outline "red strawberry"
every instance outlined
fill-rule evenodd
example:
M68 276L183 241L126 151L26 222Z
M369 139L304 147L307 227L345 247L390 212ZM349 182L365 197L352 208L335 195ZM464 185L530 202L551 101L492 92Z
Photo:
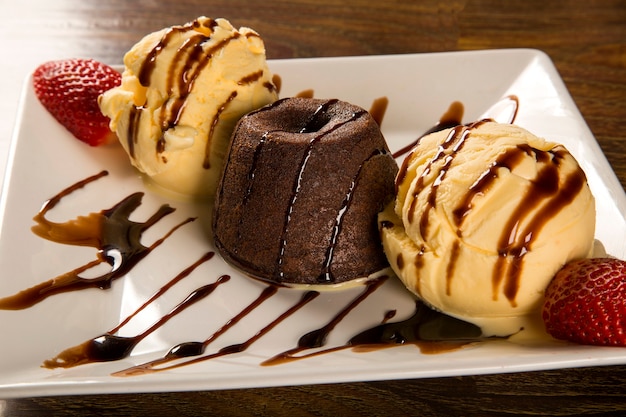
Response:
M566 340L582 344L597 345L626 346L626 262L618 259L596 258L571 262L558 272L546 289L543 310L543 321L549 334L558 339Z
M112 134L109 128L109 119L101 113L97 102L99 94L121 84L121 75L110 67L91 59L70 59L44 63L36 69L33 75L33 84L36 95L45 108L64 126L75 136L82 141L92 146L96 146L108 142Z

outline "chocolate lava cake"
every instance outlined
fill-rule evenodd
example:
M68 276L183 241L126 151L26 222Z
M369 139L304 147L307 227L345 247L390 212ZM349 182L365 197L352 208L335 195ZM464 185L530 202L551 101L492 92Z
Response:
M398 169L378 125L368 112L357 106L334 99L286 98L250 113L240 120L233 134L228 158L215 200L213 230L216 247L225 260L253 277L280 284L332 285L366 277L388 266L382 250L376 222L377 214L394 196L394 180Z

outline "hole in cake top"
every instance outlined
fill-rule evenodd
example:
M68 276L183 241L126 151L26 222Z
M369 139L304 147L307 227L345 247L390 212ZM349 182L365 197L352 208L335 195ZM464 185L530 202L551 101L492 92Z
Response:
M298 131L292 133L313 133L321 131L330 121L332 119L328 113L315 113L311 119L307 121L305 125Z
M256 130L263 130L267 132L282 132L296 135L291 138L295 140L298 134L306 135L324 132L338 123L343 123L354 118L355 114L362 110L358 107L345 103L341 106L336 106L340 101L335 99L292 98L284 98L248 115L246 119L248 124L254 124Z
M319 105L315 111L311 116L306 122L302 128L299 133L310 133L319 131L330 122L331 118L330 114L328 112L328 108L339 101L336 99L326 101Z

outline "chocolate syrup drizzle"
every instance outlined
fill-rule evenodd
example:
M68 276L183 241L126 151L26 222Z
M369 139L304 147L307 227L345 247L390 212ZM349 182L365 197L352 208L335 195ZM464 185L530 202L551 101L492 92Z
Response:
M452 350L483 339L479 327L444 315L427 308L421 302L416 302L416 310L410 318L399 322L382 324L368 329L354 336L345 344L303 355L296 356L303 351L323 347L329 334L349 313L382 285L388 278L383 276L368 283L364 290L325 325L300 337L297 347L281 353L261 363L262 366L276 365L351 348L355 350L359 348L363 351L411 343L420 347L423 352L430 353ZM259 297L204 342L189 342L180 344L170 350L164 357L113 373L112 376L134 376L170 370L210 360L244 351L286 319L319 296L319 292L313 291L304 292L301 298L253 336L241 343L227 346L207 355L202 355L208 345L256 307L275 293L278 287L270 285L261 293ZM189 357L194 357L168 366L162 365ZM385 321L393 317L388 312L385 316Z
M333 329L355 308L370 295L380 287L389 277L383 276L374 280L370 281L363 292L347 305L326 324L322 327L307 333L300 337L296 347L283 352L263 362L262 365L271 365L285 362L297 359L303 358L304 356L297 357L296 355L306 350L319 348L325 345L328 336ZM330 349L335 350L344 349L347 345Z
M369 112L372 117L377 123L381 127L388 105L389 101L387 97L381 97L374 100L369 110Z
M531 185L524 199L511 216L503 229L498 246L499 257L493 272L493 296L496 300L497 290L504 279L503 293L512 305L516 305L515 300L519 287L523 261L525 256L530 250L535 239L543 228L558 212L571 203L583 188L586 181L583 171L574 171L566 177L563 184L559 187L559 175L558 168L567 151L561 146L547 152L527 147L519 147L519 152L532 152L537 160L548 160ZM546 202L533 216L525 227L519 231L519 225L542 202Z
M286 247L288 243L286 237L289 231L289 224L293 209L298 199L301 188L301 181L307 167L307 163L313 152L315 145L321 141L324 137L347 124L353 122L368 113L364 110L354 113L350 118L340 123L335 124L310 140L299 166L298 174L293 184L292 195L285 218L285 222L280 242L280 246L279 255L276 263L277 267L277 272L276 277L279 282L285 278L282 269ZM353 195L354 189L358 182L359 176L363 163L359 168L348 190L346 190L346 196L341 206L338 210L337 218L334 224L330 241L326 252L322 270L316 281L321 283L331 283L335 281L331 269L333 259L334 251L341 228L343 215L349 207ZM301 129L299 133L307 133L318 132L326 122L325 118L323 117L331 106L338 102L337 98L326 101L320 105ZM368 160L376 155L386 151L382 150L372 155Z
M194 220L190 218L174 227L165 235L146 248L140 241L143 232L152 226L162 218L175 210L168 205L162 205L146 222L140 223L129 220L129 216L141 203L143 193L134 193L125 198L110 209L80 217L64 223L57 223L49 221L46 216L62 199L73 192L102 177L108 175L108 171L102 171L65 189L47 201L33 219L36 223L31 230L40 237L59 243L73 245L94 247L98 249L97 259L68 272L8 297L0 298L0 310L18 310L32 306L55 294L91 288L108 289L113 281L125 275L140 261L161 244L179 227ZM93 278L85 278L78 275L104 262L111 266L111 271Z
M283 281L284 275L282 269L287 243L286 237L289 231L289 223L291 219L291 215L301 190L301 182L307 166L307 163L313 152L315 144L321 141L324 137L347 124L352 122L365 114L365 110L353 114L351 118L343 122L338 123L314 137L309 142L307 148L299 165L299 171L293 185L292 195L285 218L285 222L280 242L279 256L277 260L277 277L279 281ZM330 283L335 281L330 268L333 258L334 248L337 242L337 237L341 227L342 216L350 202L353 189L356 182L356 177L352 184L351 189L347 191L345 200L338 212L337 218L333 228L333 234L326 253L322 271L318 277L318 282ZM331 99L321 104L311 116L300 130L301 134L317 132L327 123L324 117L330 107L339 101L336 99Z
M114 328L101 335L76 346L67 349L51 359L43 362L43 367L52 369L59 367L68 368L88 363L119 360L128 356L137 344L182 311L209 295L221 284L226 282L231 278L227 275L222 275L214 283L206 285L195 290L190 294L179 304L168 313L163 316L145 331L133 337L126 337L115 335L119 330L149 305L180 281L191 274L201 264L208 261L214 256L214 252L208 252L192 265L184 270L164 286L147 301Z
M394 158L398 158L410 152L419 142L419 140L428 134L455 127L462 124L462 120L464 113L464 105L458 101L453 101L436 124L427 130L410 143L393 153ZM509 104L512 110L511 111L508 120L502 122L511 124L515 122L519 108L519 98L515 95L508 95L494 105L494 107L504 103Z
M332 228L332 233L330 241L326 250L322 271L316 280L320 283L331 283L335 281L331 269L332 263L334 258L334 254L342 228L344 216L349 209L354 196L355 190L361 177L361 172L364 166L373 158L379 155L383 155L387 153L386 150L375 150L366 160L362 162L358 168L355 176L352 180L339 210Z
M428 134L455 127L461 124L464 112L464 108L463 104L457 101L452 102L447 110L435 125L426 131L412 142L393 153L393 157L396 159L406 154L414 148L418 144L419 140ZM401 168L401 172L406 173L406 166L404 172Z
M139 243L143 232L175 209L163 204L145 223L136 223L129 220L129 216L141 203L142 193L131 194L110 209L80 217L65 223L52 223L45 217L65 196L108 174L105 170L65 189L49 200L34 218L33 232L46 239L65 244L91 246L98 249L98 259L60 277L12 296L0 299L0 309L27 308L53 294L95 287L108 288L113 280L124 275L181 226L195 219L190 218L177 225L148 248ZM441 352L484 340L478 327L434 311L417 301L414 312L408 319L391 322L396 314L395 310L386 311L381 324L359 332L342 345L325 348L328 336L337 325L359 305L386 282L387 276L369 281L360 293L323 326L300 337L296 347L280 353L264 361L262 365L276 365L345 349L364 352L403 344L415 344L424 353ZM48 368L71 367L95 362L114 361L129 356L138 343L190 306L212 295L219 286L228 283L231 278L227 275L218 276L215 281L193 291L171 310L142 332L134 336L117 336L121 328L175 285L214 257L214 252L208 252L157 291L136 310L109 331L62 352L41 365ZM258 307L281 291L295 292L272 283L263 288L256 298L226 322L203 342L183 342L172 347L162 358L117 372L114 376L130 376L163 371L242 352L304 306L314 301L320 294L315 291L303 292L302 297L263 327L253 336L245 341L222 348L212 353L204 354L208 346ZM528 225L526 232L528 239L564 204L576 195L582 177L573 175L566 181L565 192L554 196L549 181L541 181L536 184L550 201ZM98 278L82 279L78 274L102 262L108 262L114 270ZM538 159L552 160L556 169L561 157L561 150L543 153L534 149L520 147L518 152L531 153ZM455 222L460 225L471 207L472 196L468 196L455 212ZM489 172L469 190L469 194L477 194L493 180L494 172ZM508 244L504 250L519 257L525 249L508 240L507 233L503 232L502 241ZM497 160L501 166L514 166L519 157L517 151L513 151ZM313 129L316 122L313 117L302 130ZM459 106L453 105L448 113L459 114ZM438 127L446 125L444 116ZM173 361L179 361L168 366L161 366ZM546 171L546 179L554 175ZM318 349L309 353L302 352Z
M215 130L220 120L221 115L238 95L237 91L233 91L225 101L218 109L214 116L210 126L209 134L205 149L205 156L203 162L203 168L210 169L210 155L211 145Z
M427 205L422 213L419 223L420 227L420 232L422 236L428 236L428 218L430 210L436 206L437 193L439 186L444 180L451 165L456 155L461 152L470 134L471 130L481 125L483 121L473 123L468 127L460 125L451 129L447 137L438 148L438 151L433 158L429 161L422 174L418 177L416 185L413 192L411 204L408 214L408 222L413 223L416 208L417 196L424 190L424 186L425 177L433 170L433 166L442 160L443 162L436 180L429 189L427 200ZM403 172L407 172L405 166Z
M107 175L105 170L63 190L48 201L34 218L36 223L32 230L39 236L60 243L98 247L102 257L97 262L113 262L114 271L99 278L84 279L71 272L78 284L69 286L64 281L52 280L48 282L52 287L41 293L29 289L10 297L3 298L3 308L21 307L26 308L53 294L93 287L109 288L112 280L122 276L182 225L195 219L190 218L176 226L150 247L143 246L139 241L143 232L175 209L163 204L145 223L132 222L127 218L141 202L141 193L132 194L110 209L97 213L93 213L65 223L53 223L46 219L45 214L59 204L64 197ZM190 306L210 296L218 287L230 281L230 275L219 276L214 282L200 287L193 291L169 312L163 315L145 330L134 336L119 336L120 329L179 282L188 276L200 266L214 257L214 252L208 252L162 287L136 310L110 330L78 345L66 349L41 365L46 368L66 368L93 363L119 360L129 356L140 342ZM257 297L203 342L184 342L172 347L164 357L150 362L117 372L115 376L129 376L162 371L242 352L277 326L320 295L317 291L306 291L298 301L277 316L254 335L241 343L230 345L212 353L203 354L210 344L278 292L281 286L273 284L265 287ZM360 347L364 349L406 343L418 343L415 337L389 337L388 330L393 328L397 335L420 333L408 327L423 326L425 320L413 318L396 323L387 323L396 312L387 312L382 324L353 337L344 345L297 357L294 354L324 346L328 335L354 308L372 294L387 280L387 276L369 281L362 293L346 306L326 325L301 337L297 349L284 352L262 364L271 365L322 354L336 350ZM456 338L461 338L456 347L469 343L468 338L479 341L480 329L468 324L464 334L455 333ZM416 312L423 318L423 307L418 302ZM430 339L421 335L418 340L428 344ZM178 360L176 364L161 366ZM438 341L440 337L433 333ZM179 360L194 357L185 361Z
M261 363L262 366L278 365L298 360L310 358L347 349L351 349L356 352L365 352L378 349L390 348L399 345L414 344L425 354L439 353L458 349L470 344L485 340L480 329L474 325L439 313L429 308L417 300L415 311L408 319L391 323L387 322L368 329L352 337L343 345L327 348L306 354L297 355L303 351L324 346L327 335L326 326L302 337L299 341L297 347L281 353Z
M241 353L247 349L254 343L264 336L286 319L290 317L303 307L319 296L319 292L313 291L305 291L299 300L251 337L243 342L227 346L211 354L201 356L179 363L171 365L165 367L155 368L155 364L162 364L185 356L193 355L196 351L193 349L180 349L176 351L171 350L164 358L126 369L112 374L114 376L133 376L169 370L221 357L232 354ZM189 344L183 344L186 348Z

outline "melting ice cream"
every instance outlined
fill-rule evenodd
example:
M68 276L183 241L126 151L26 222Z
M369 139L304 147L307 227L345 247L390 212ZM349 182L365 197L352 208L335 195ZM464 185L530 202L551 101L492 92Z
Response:
M431 134L421 139L405 160L396 179L397 198L378 216L384 248L393 269L409 289L431 306L445 313L481 326L487 334L505 335L518 331L523 324L523 317L540 308L544 289L557 271L568 261L589 256L593 246L595 226L595 203L583 172L574 158L563 146L546 141L517 126L481 121L468 126L459 126Z
M277 100L277 92L266 62L264 43L256 31L248 28L235 29L227 20L201 17L185 25L169 27L145 36L124 57L125 68L121 86L108 91L100 97L100 106L103 113L111 119L110 128L116 132L133 165L161 187L182 194L204 197L213 195L220 177L230 137L235 124L242 115Z

